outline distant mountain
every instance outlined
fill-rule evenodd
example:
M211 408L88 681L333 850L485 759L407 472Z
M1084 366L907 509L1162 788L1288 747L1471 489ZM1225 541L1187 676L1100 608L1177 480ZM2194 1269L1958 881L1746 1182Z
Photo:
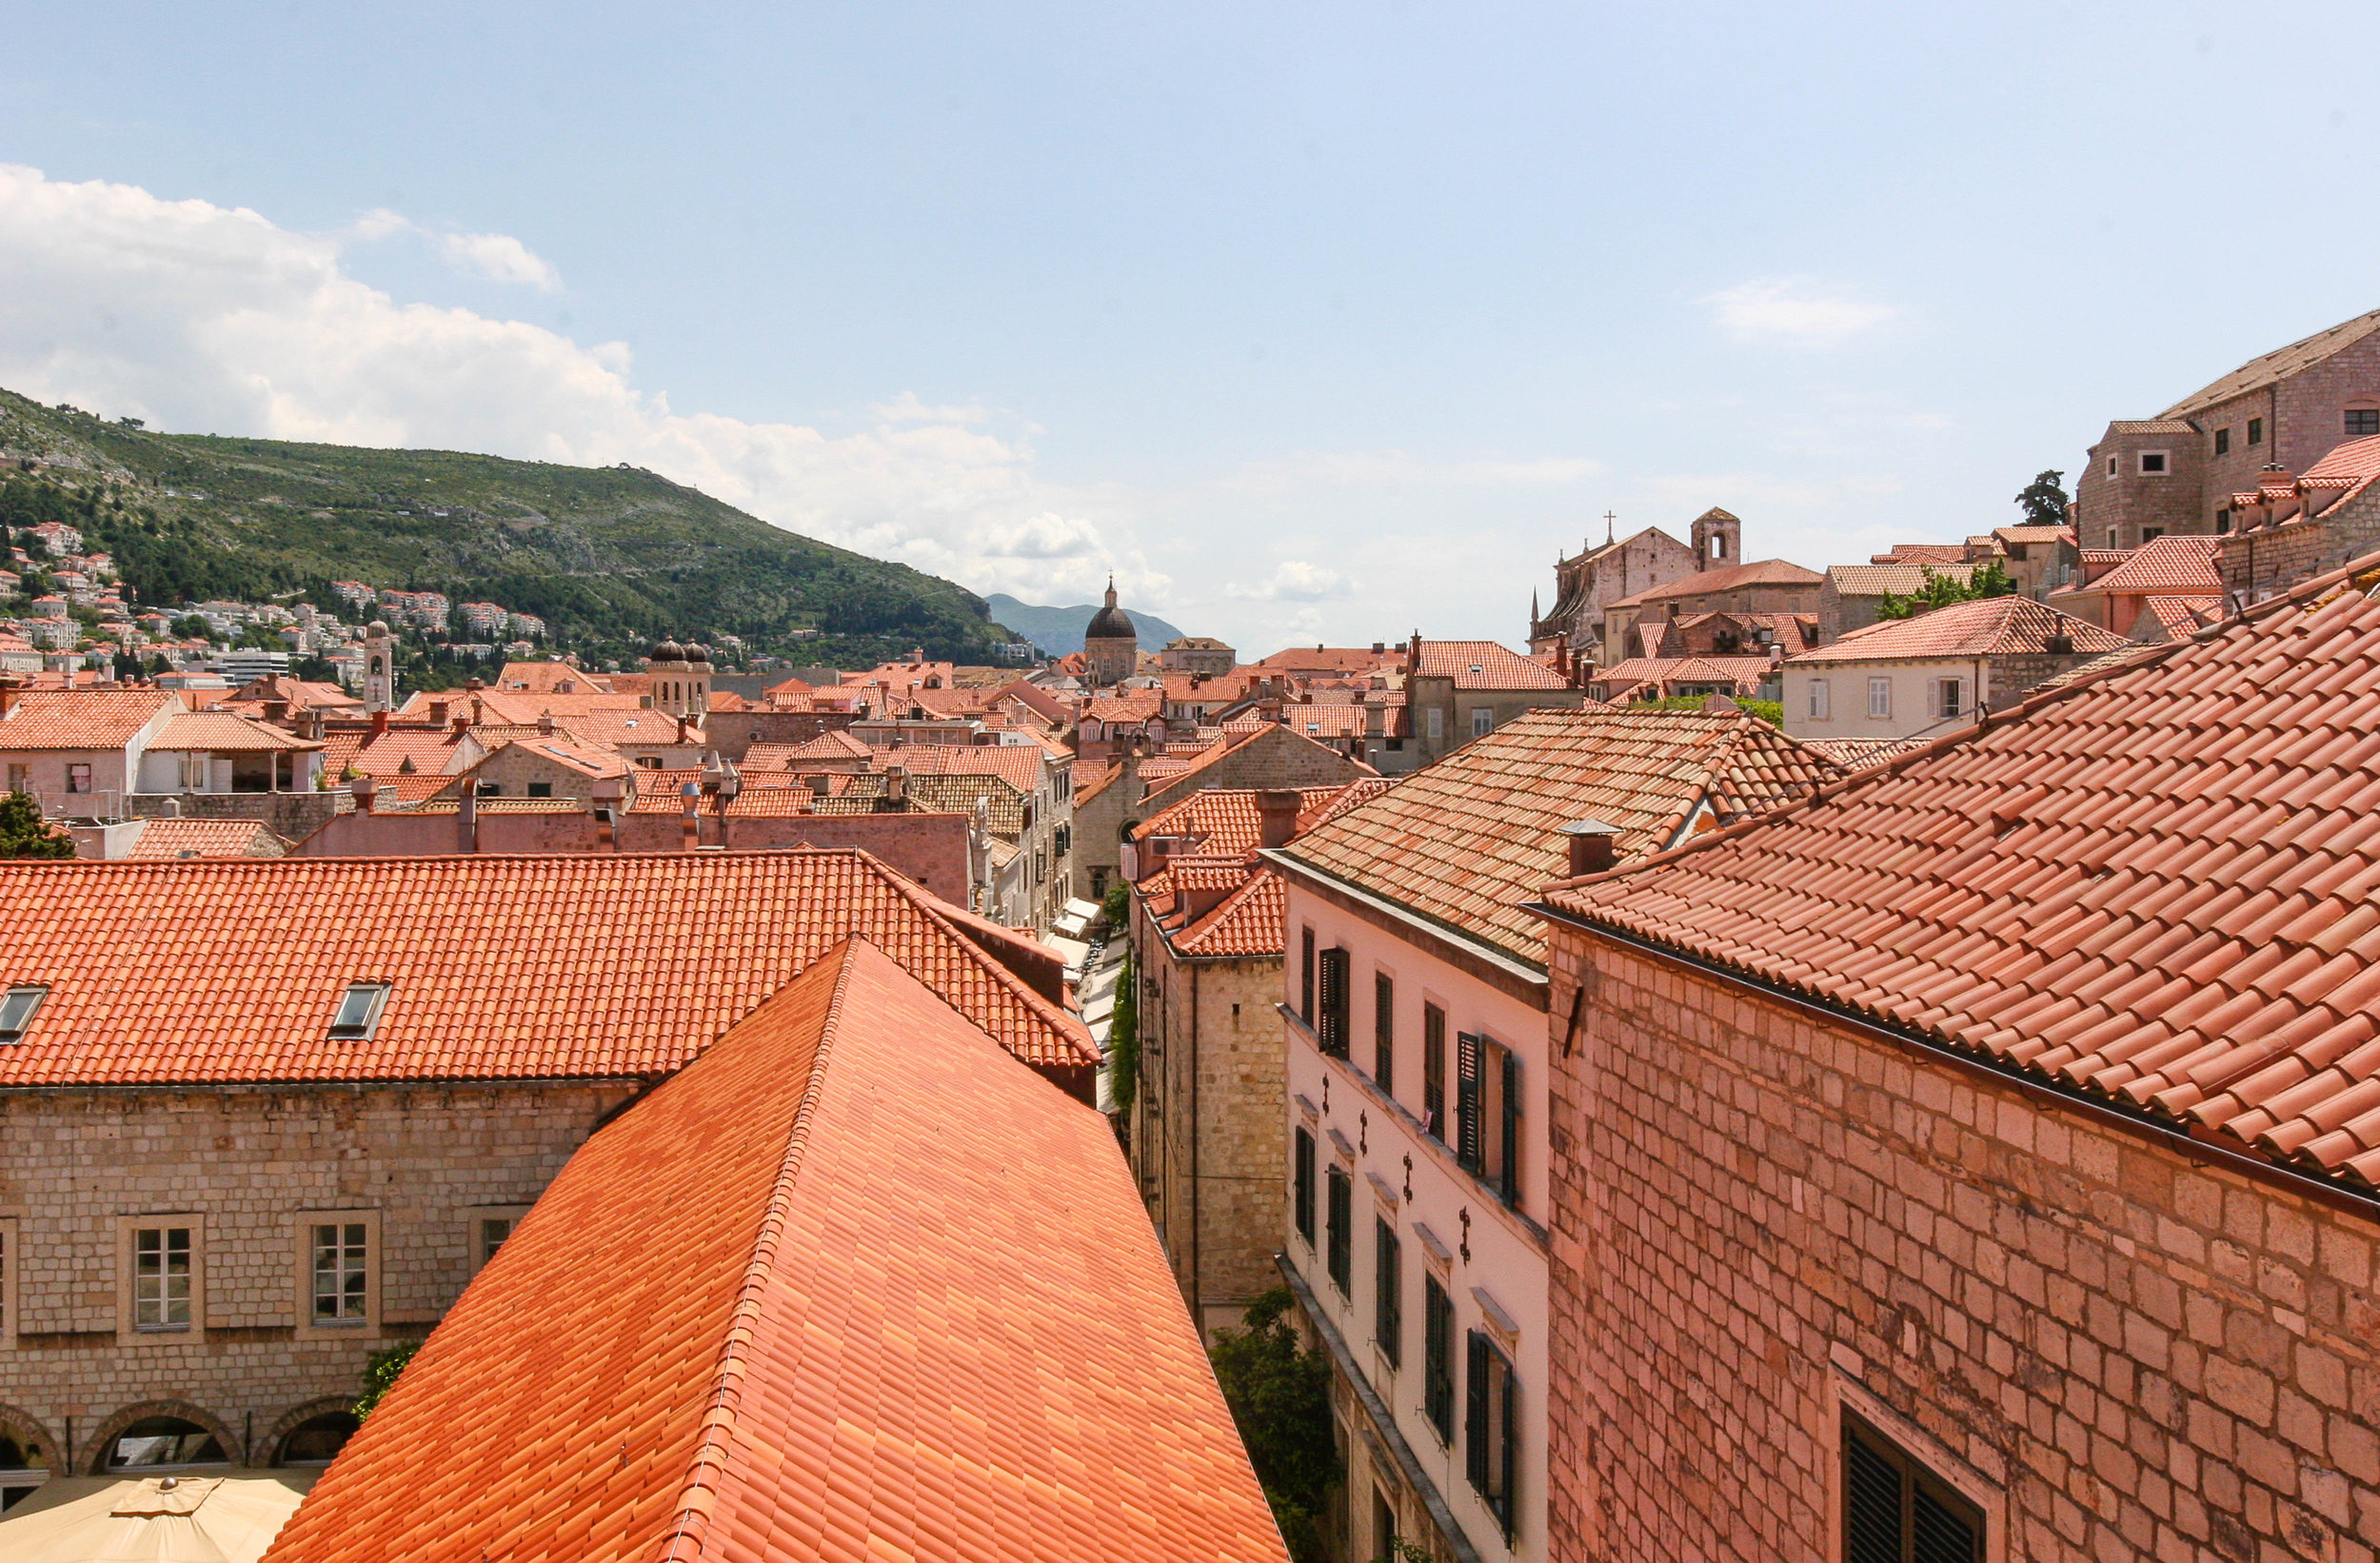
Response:
M1006 594L994 594L984 600L991 617L1024 637L1048 656L1063 656L1083 650L1084 631L1091 618L1099 611L1098 603L1057 607L1027 604ZM1144 651L1156 651L1185 633L1170 623L1130 604L1119 603L1134 623L1140 646Z
M643 468L587 468L453 452L385 449L161 433L0 392L0 522L18 528L50 518L70 523L110 554L140 603L304 597L335 610L327 584L334 578L490 602L546 620L553 646L631 661L657 635L702 642L734 633L751 648L810 662L863 666L922 645L934 658L986 663L1013 638L986 618L981 600L952 583L789 532Z

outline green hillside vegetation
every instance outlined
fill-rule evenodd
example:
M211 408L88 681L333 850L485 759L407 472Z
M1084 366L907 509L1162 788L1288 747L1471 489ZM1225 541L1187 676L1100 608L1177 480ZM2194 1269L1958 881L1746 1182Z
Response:
M392 450L152 432L0 391L0 522L16 528L58 519L84 530L89 549L109 551L138 603L158 606L212 599L305 601L352 619L327 589L333 579L490 602L546 620L551 644L630 664L643 645L663 635L705 643L732 633L751 649L802 661L864 666L920 646L936 658L983 663L1015 636L988 619L983 602L955 584L794 534L639 467L584 468L451 452Z

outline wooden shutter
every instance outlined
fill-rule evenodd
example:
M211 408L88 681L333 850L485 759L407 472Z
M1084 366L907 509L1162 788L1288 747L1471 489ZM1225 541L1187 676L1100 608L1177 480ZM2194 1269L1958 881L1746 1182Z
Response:
M1374 1078L1380 1090L1391 1098L1395 1096L1394 1075L1394 981L1385 973L1376 973L1375 993L1375 1042Z
M1309 1026L1313 1025L1315 1015L1315 963L1316 946L1314 930L1309 926L1302 929L1300 951L1299 1018Z
M1480 1114L1483 1056L1483 1038L1474 1034L1458 1034L1457 1061L1457 1138L1455 1147L1459 1164L1476 1174L1480 1169L1481 1137Z
M1334 1165L1327 1174L1328 1200L1327 1223L1328 1267L1331 1279L1343 1296L1351 1291L1351 1253L1352 1180L1347 1173Z
M1445 1100L1444 1013L1436 1006L1425 1004L1423 1011L1423 1101L1425 1127L1430 1134L1443 1141L1446 1129L1444 1118Z
M1874 1429L1847 1413L1842 1423L1844 1557L1847 1563L1981 1563L1984 1519L1975 1507Z
M1297 1230L1309 1245L1314 1241L1314 1182L1316 1143L1311 1134L1302 1127L1296 1131L1294 1213Z
M1520 1189L1518 1170L1520 1098L1520 1059L1509 1050L1499 1050L1501 1062L1498 1179L1501 1197L1508 1206L1517 1206Z
M1349 1052L1349 951L1337 946L1319 951L1320 979L1319 1039L1320 1049L1327 1056L1345 1058Z
M1376 1335L1378 1347L1392 1368L1401 1364L1401 1286L1399 1239L1385 1220L1376 1220Z
M1474 1488L1484 1494L1489 1490L1491 1470L1489 1374L1491 1349L1484 1335L1476 1331L1468 1333L1465 1393L1465 1440L1466 1474Z
M1453 1432L1452 1303L1435 1276L1424 1273L1425 1329L1425 1414L1441 1440L1452 1441Z

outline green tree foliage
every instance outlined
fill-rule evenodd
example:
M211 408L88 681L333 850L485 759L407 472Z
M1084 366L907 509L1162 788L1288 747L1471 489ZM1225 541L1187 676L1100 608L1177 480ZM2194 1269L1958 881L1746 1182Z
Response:
M1128 948L1117 978L1116 1001L1112 1014L1109 1042L1112 1064L1111 1092L1119 1111L1131 1107L1137 1084L1140 1050L1137 1029L1137 961Z
M1101 901L1102 914L1111 929L1123 930L1128 924L1130 886L1128 882L1121 880L1107 890Z
M2063 525L2069 496L2061 487L2062 470L2044 470L2015 497L2015 503L2024 514L2019 525L2032 526Z
M1708 697L1701 695L1680 695L1627 702L1623 708L1633 710L1669 710L1702 711ZM1738 710L1775 726L1782 728L1782 702L1736 696L1730 696Z
M177 638L188 640L208 640L212 635L211 627L204 616L193 613L185 616L173 623L172 631Z
M359 1421L366 1419L384 1398L423 1344L422 1340L407 1340L370 1353L361 1375L366 1390L351 1408Z
M1884 593L1876 612L1879 620L1906 620L1931 610L1959 603L2015 594L2016 586L1996 558L1975 567L1966 581L1937 573L1929 566L1923 567L1923 583L1917 591L1906 595Z
M66 859L75 855L71 838L54 832L44 820L38 803L28 793L11 791L0 796L0 859Z
M1284 1285L1261 1294L1247 1309L1241 1330L1219 1332L1211 1355L1217 1377L1260 1484L1293 1556L1302 1563L1324 1556L1319 1522L1329 1493L1342 1476L1329 1404L1330 1366L1319 1352L1304 1350L1287 1318L1295 1301Z

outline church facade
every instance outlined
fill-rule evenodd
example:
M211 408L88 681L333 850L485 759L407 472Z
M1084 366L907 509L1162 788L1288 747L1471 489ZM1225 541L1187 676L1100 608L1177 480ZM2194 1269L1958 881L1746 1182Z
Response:
M1716 506L1694 522L1688 543L1681 543L1657 527L1648 527L1625 540L1614 541L1608 513L1606 544L1557 562L1557 601L1550 610L1540 613L1533 597L1529 646L1532 656L1546 656L1566 643L1573 655L1593 664L1602 663L1603 610L1608 603L1676 582L1699 570L1727 567L1738 563L1740 521Z

